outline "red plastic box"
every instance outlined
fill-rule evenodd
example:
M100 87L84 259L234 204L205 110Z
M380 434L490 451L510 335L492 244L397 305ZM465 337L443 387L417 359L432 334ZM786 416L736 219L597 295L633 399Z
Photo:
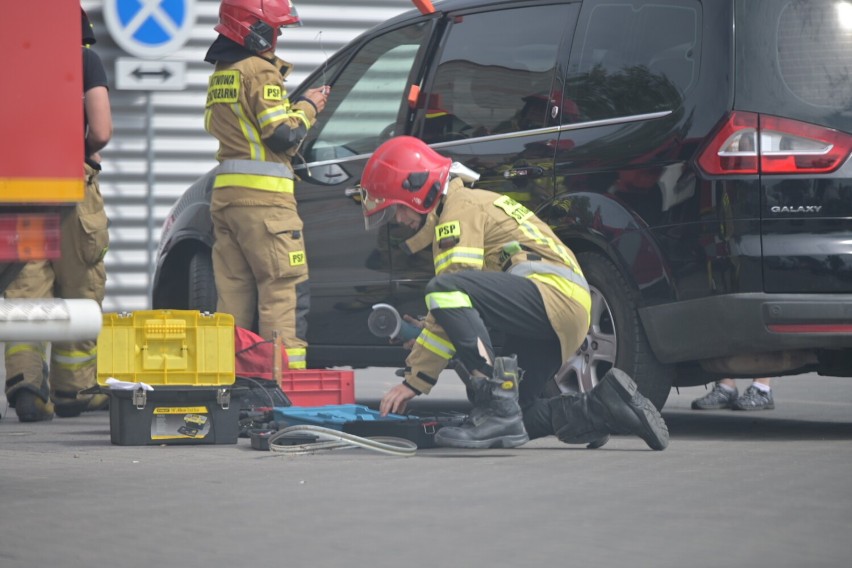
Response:
M290 399L294 406L318 406L348 404L354 404L355 400L354 389L354 371L345 370L307 369L305 370L290 370L282 371L281 387Z

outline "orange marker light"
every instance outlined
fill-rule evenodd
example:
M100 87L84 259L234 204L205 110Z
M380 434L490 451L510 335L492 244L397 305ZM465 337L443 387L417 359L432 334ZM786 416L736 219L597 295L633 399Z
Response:
M412 0L414 4L422 14L430 14L435 12L435 9L431 1L432 0Z
M407 99L408 104L411 109L415 109L419 100L420 90L419 85L412 84L410 87Z
M19 260L55 259L59 257L59 244L60 236L58 216L50 215L20 216L17 223L17 232L18 238L17 247Z
M26 261L59 258L60 250L60 219L58 214L15 214L11 215L0 215L0 261Z

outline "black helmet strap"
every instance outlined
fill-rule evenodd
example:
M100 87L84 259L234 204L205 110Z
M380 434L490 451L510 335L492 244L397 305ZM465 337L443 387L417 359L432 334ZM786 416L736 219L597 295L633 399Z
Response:
M258 53L266 51L272 48L276 32L273 28L263 21L258 21L250 27L250 33L245 39L245 47L251 51Z

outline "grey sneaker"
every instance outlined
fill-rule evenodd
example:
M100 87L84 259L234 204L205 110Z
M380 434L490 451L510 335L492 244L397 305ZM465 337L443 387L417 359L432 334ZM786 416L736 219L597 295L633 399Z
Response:
M734 403L738 397L738 390L730 391L716 383L714 388L704 396L692 401L691 408L698 410L708 410L733 408Z
M735 410L770 410L775 408L772 391L765 392L751 385L743 394L734 401L732 408Z

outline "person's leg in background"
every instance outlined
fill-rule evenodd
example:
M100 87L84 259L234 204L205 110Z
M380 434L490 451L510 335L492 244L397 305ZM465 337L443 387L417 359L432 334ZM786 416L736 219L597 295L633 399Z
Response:
M84 200L63 218L61 229L62 234L61 257L53 262L55 276L54 293L56 297L67 299L91 299L102 305L105 294L106 275L104 261L109 245L108 222L97 180L98 172L86 163L86 191ZM104 409L110 400L106 394L79 395L79 391L95 386L97 382L97 339L70 342L54 342L51 348L49 381L51 399L58 417L74 417L85 411Z
M770 410L775 408L774 399L769 378L761 378L759 379L754 379L751 385L741 396L737 398L732 407L735 410Z
M21 422L31 422L49 420L53 419L54 409L49 396L47 353L48 344L44 342L22 342L6 341L5 346L5 366L6 372L5 393L9 406L15 408L17 416ZM54 272L50 261L28 262L17 277L5 291L5 298L10 299L41 299L53 297Z
M770 378L764 378L754 379L751 386L740 396L735 381L729 378L725 378L715 383L714 388L704 396L692 401L691 409L702 410L731 409L742 410L767 410L774 409L774 402L770 386Z

